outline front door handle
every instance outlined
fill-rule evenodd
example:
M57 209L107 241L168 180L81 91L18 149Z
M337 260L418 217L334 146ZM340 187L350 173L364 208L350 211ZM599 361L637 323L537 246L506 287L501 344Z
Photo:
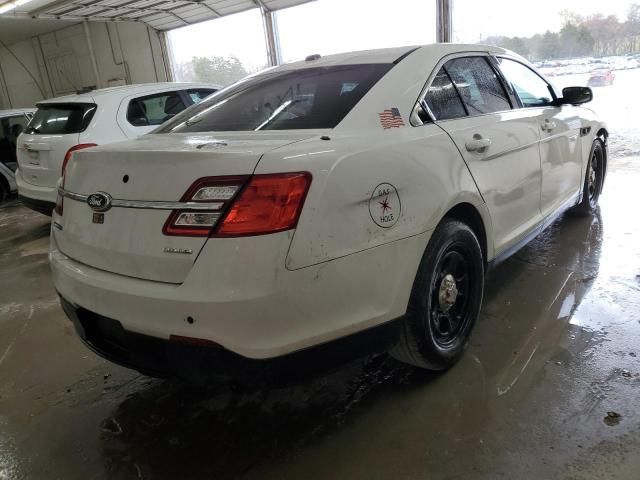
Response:
M468 152L485 153L491 145L491 140L487 138L483 138L477 134L473 136L473 140L466 142L465 147Z
M541 129L546 132L550 132L554 130L557 126L555 122L551 121L550 119L546 119L541 125Z

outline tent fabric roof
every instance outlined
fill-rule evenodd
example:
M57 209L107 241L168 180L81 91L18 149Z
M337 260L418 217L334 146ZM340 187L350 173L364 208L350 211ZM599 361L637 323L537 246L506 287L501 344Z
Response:
M93 21L131 21L142 22L160 31L169 30L241 12L261 6L267 10L277 10L309 2L311 0L73 0L55 1L33 1L33 7L29 9L32 3L28 3L14 11L0 16L9 18L13 17L49 19L76 21L88 20Z

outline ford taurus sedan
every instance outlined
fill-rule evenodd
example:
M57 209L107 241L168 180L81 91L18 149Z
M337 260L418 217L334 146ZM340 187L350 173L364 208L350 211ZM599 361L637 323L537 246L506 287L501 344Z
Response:
M559 92L524 59L503 49L473 45L441 44L312 57L251 76L172 118L153 133L132 141L72 153L53 214L50 257L55 285L64 308L89 348L114 361L153 375L224 370L228 361L255 366L340 344L354 346L371 333L384 331L390 352L400 360L426 369L445 370L462 356L482 304L485 271L529 241L569 208L587 214L596 209L606 172L607 128L585 104L593 98L589 87L571 87Z

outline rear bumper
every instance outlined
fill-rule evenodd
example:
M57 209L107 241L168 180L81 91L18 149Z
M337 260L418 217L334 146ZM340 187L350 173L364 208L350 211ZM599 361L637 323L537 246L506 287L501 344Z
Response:
M15 173L15 178L18 190L19 197L23 204L29 208L43 214L50 215L52 211L55 207L55 203L57 198L57 187L38 186L30 184L24 180L19 169Z
M50 263L55 286L61 296L76 308L118 321L126 331L164 340L177 336L208 340L240 356L253 359L275 358L375 327L402 316L405 312L416 270L429 238L428 233L374 248L336 260L294 271L283 268L289 243L277 237L291 232L261 237L266 244L255 243L255 258L238 258L237 251L248 251L236 243L253 239L217 239L206 244L184 283L177 285L132 278L96 269L78 262L64 255L57 247L55 228L51 236Z
M42 214L50 216L52 215L52 212L55 207L55 203L29 198L19 194L18 197L22 204L28 208Z
M144 374L159 377L177 377L201 383L217 378L232 378L254 383L262 381L280 381L314 373L365 355L382 352L390 347L398 339L399 321L393 321L372 329L296 353L268 360L256 360L243 357L216 345L196 344L179 341L169 341L125 330L120 322L77 307L60 296L61 306L73 324L77 333L86 346L99 355L119 365L137 370Z

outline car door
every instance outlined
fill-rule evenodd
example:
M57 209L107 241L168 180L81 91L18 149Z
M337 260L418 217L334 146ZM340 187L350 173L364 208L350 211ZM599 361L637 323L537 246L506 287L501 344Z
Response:
M527 66L513 59L503 57L497 59L499 67L508 83L508 87L513 89L520 107L528 112L532 119L536 120L541 135L540 150L542 173L541 202L541 210L544 217L552 214L576 197L581 188L582 170L580 135L581 122L578 109L571 106L558 106L555 102L555 94L551 85Z
M499 254L518 242L530 232L541 222L540 199L541 179L539 147L540 134L538 125L524 109L512 109L513 100L507 93L502 82L486 55L475 54L458 56L447 60L437 74L425 98L427 106L432 110L436 123L449 134L463 157L486 203L492 219L495 252ZM449 119L438 115L439 107L435 104L442 88L449 92L449 101L458 104L457 111L464 114Z

